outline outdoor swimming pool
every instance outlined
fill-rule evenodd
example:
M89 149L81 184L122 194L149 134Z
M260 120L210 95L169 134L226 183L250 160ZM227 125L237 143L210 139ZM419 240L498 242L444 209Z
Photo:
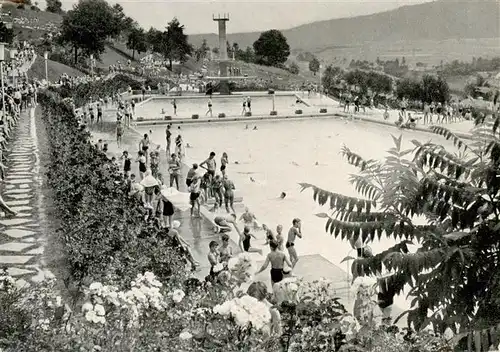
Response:
M350 196L358 196L348 179L350 173L356 173L358 169L347 164L340 154L341 145L345 144L353 151L367 158L380 159L387 156L386 152L392 145L391 133L397 136L402 132L404 148L412 148L411 140L416 139L422 142L433 140L453 149L452 144L439 137L428 133L413 131L401 131L395 128L359 121L346 123L338 119L322 119L320 120L272 121L253 123L247 131L244 123L210 124L183 126L180 131L185 143L189 143L191 147L186 150L188 163L202 162L212 150L217 153L217 161L219 166L222 152L227 152L229 156L228 174L235 184L239 194L243 196L244 202L255 214L261 223L267 224L275 228L277 224L283 224L287 232L293 218L298 217L303 221L302 227L304 238L297 240L297 248L299 255L318 254L347 271L346 264L339 263L348 255L355 255L348 242L337 239L325 232L325 219L317 218L315 214L326 211L312 201L312 191L300 192L299 182L311 183L328 190ZM387 248L395 242L391 240L383 238L370 245L375 253ZM152 136L153 142L165 144L165 129L154 127ZM399 307L405 307L404 297L397 297L396 302ZM286 199L282 200L278 197L283 191L287 193ZM139 128L140 133L147 133L150 127ZM257 244L263 245L266 240L258 238ZM177 136L179 130L174 126L173 137ZM255 124L259 129L251 130Z
M176 98L177 110L177 116L173 116L173 109L172 102L174 98L171 98L159 98L148 101L136 108L136 116L146 119L155 119L162 118L161 112L164 108L166 115L170 115L175 118L186 118L191 119L192 114L198 114L203 119L207 111L208 97L186 98ZM219 113L224 113L228 116L242 116L243 100L247 95L223 97L215 96L212 99L213 107L212 105L213 117L217 118ZM303 104L296 105L296 97L292 94L288 95L275 95L275 109L281 115L287 113L293 114L295 110L301 108L305 113L309 110L318 112L315 109L309 108ZM268 115L273 107L272 100L272 96L261 95L257 96L251 96L251 106L253 115Z
M198 126L182 126L181 132L184 142L192 146L186 150L187 162L202 162L212 150L217 153L216 159L219 165L222 152L227 152L229 156L228 174L234 181L239 193L243 196L244 202L257 216L261 222L274 226L279 223L287 227L291 224L291 218L300 217L303 221L304 239L298 241L298 249L301 254L322 252L325 257L337 265L350 252L350 247L347 243L334 239L324 231L324 220L318 218L314 215L322 210L313 203L311 191L300 193L299 182L311 183L334 192L355 196L356 194L348 179L349 174L357 170L345 162L339 152L344 143L352 150L367 158L383 158L392 144L391 134L398 135L402 132L394 128L356 121L347 123L337 119L329 120L279 121L253 123L247 131L243 123L218 124ZM452 148L451 144L438 137L427 133L411 131L403 131L403 142L406 147L412 147L411 140L416 139L421 141L436 140ZM165 129L154 127L152 138L155 143L165 145ZM388 243L375 243L372 248L377 252ZM287 195L285 200L277 199L283 190ZM140 133L147 133L151 127L139 128ZM174 126L173 137L177 136L179 130ZM251 130L255 124L259 130Z

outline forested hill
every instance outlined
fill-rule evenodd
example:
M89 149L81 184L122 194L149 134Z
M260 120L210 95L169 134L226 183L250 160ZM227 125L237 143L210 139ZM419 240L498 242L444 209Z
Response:
M441 0L433 2L403 7L394 10L370 15L317 22L282 31L292 48L308 51L315 51L322 48L335 46L359 44L367 42L394 41L429 40L440 40L458 38L500 38L500 9L499 2L495 0L467 0L463 1L449 0ZM243 48L252 44L259 37L259 32L243 33L229 34L228 40L232 43L236 42ZM217 36L213 34L190 35L189 41L196 46L200 44L203 39L207 39L209 46L217 46Z

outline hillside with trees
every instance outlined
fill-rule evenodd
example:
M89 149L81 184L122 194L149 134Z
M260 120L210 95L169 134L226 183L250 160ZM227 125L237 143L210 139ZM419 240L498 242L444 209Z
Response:
M390 41L441 40L459 38L500 38L500 27L497 22L500 17L500 8L497 1L489 0L482 1L478 0L465 1L458 3L454 1L441 0L427 3L401 7L395 10L364 16L336 19L308 24L282 31L291 47L313 52L319 49L335 46L360 44L366 42ZM250 46L258 37L260 33L253 32L228 34L228 41L238 43L243 47ZM216 34L208 34L190 35L189 40L195 46L200 45L203 39L207 40L209 46L215 46L218 40Z

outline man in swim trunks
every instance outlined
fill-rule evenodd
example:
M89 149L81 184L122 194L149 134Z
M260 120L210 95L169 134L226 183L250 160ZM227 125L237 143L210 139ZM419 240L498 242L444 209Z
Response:
M268 267L269 263L271 263L271 269L270 273L272 286L273 285L283 280L284 276L283 272L285 262L290 268L292 265L290 261L283 252L279 251L277 242L271 241L269 245L271 250L268 254L265 261L259 271L257 271L255 275L256 275L263 271Z
M219 226L220 230L221 233L233 231L231 225L237 226L236 221L237 218L235 214L231 214L227 216L216 216L214 219L214 223Z
M295 247L295 243L296 237L302 238L301 227L301 220L297 218L295 218L292 222L292 226L289 231L288 235L288 239L286 244L292 265L292 269L295 266L299 259Z
M166 148L167 156L169 156L171 155L170 151L171 141L171 136L172 134L170 130L171 126L172 125L168 125L166 131Z
M207 171L210 175L212 180L215 176L216 171L216 167L215 152L211 152L208 159L199 164L199 166L207 170ZM205 165L208 167L203 167Z

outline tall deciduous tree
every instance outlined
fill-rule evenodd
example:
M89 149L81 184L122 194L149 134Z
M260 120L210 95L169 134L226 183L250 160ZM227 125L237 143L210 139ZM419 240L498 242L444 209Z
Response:
M185 62L188 56L192 54L192 46L188 42L188 36L184 32L184 26L180 24L180 23L176 17L170 22L168 24L167 29L165 34L166 42L166 50L164 53L165 58L169 61L169 68L172 69L172 62L176 60L180 62Z
M135 52L141 53L146 52L148 47L147 42L146 34L142 28L136 26L130 30L127 37L127 41L126 45L128 49L132 50L132 58L135 59Z
M118 12L109 6L107 2L103 0L80 0L78 4L64 16L59 39L62 44L66 44L71 46L74 53L74 63L78 63L78 56L81 52L86 55L92 54L98 57L105 49L105 42L111 37L115 37L119 35L122 29L122 23L117 16Z
M309 70L314 73L315 76L317 72L318 72L320 68L320 64L319 60L315 57L313 57L313 58L309 63Z
M367 160L344 147L343 153L349 163L359 168L359 173L350 179L361 198L351 197L331 192L309 184L302 184L303 189L313 188L315 201L330 208L333 214L321 213L319 217L327 219L326 230L335 237L354 242L358 240L370 242L385 237L395 240L396 244L372 257L355 259L352 265L353 276L377 276L382 290L389 288L396 294L408 284L411 306L407 312L409 322L418 329L426 327L429 323L442 332L448 327L455 331L465 332L497 326L500 322L500 198L500 139L498 135L500 116L486 117L481 115L476 121L480 125L473 131L471 143L466 142L441 126L431 127L433 132L453 141L456 151L450 151L438 144L413 141L414 149L404 150L401 138L393 137L395 143L385 161ZM410 240L419 248L415 252L409 252Z
M131 18L125 15L123 7L119 4L115 4L112 8L113 16L115 24L114 24L118 29L116 36L122 33L123 32L127 32L131 30L135 27L134 20Z
M278 30L268 30L270 31L263 32L257 40L252 44L256 55L257 63L269 66L280 66L284 64L290 55L290 48L284 35Z
M0 42L11 44L13 42L14 36L14 32L12 28L7 28L7 27L4 22L0 22Z
M56 13L58 14L63 12L62 9L62 2L59 0L46 0L46 11L49 12Z

